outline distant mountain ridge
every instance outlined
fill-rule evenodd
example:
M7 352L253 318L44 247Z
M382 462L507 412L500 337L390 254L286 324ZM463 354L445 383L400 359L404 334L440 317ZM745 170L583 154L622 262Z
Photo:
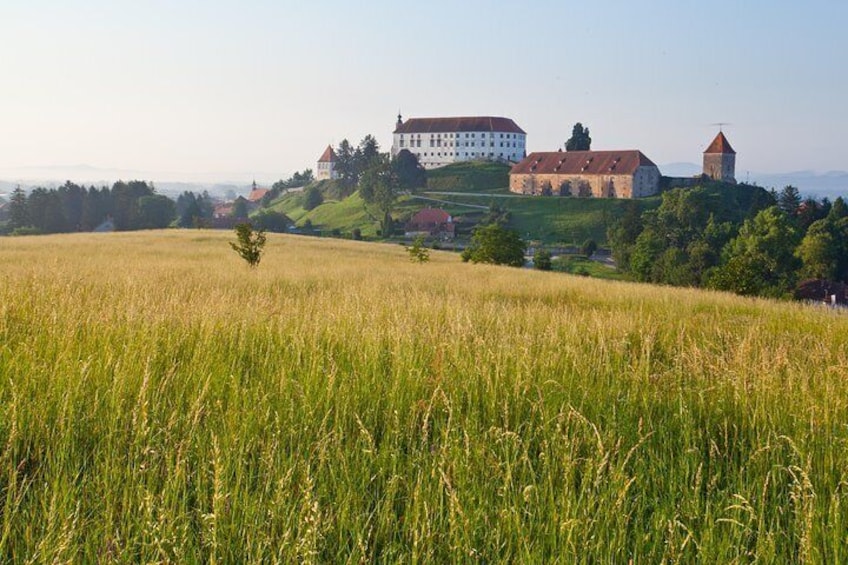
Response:
M270 187L275 181L289 177L283 173L264 172L255 174L242 172L222 173L167 173L125 169L99 167L83 164L77 165L59 165L0 168L0 195L10 193L19 185L26 190L41 186L49 188L60 186L69 180L77 184L87 186L110 186L118 180L141 180L153 182L159 193L174 197L185 191L201 192L208 191L212 196L223 197L232 192L243 195L249 194L251 185L254 180L261 186Z

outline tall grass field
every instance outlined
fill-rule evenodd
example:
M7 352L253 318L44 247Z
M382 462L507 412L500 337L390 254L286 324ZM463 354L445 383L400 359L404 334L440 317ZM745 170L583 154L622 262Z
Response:
M822 308L516 269L462 264L456 255L433 252L430 264L411 264L402 247L271 235L260 267L251 271L229 247L230 232L168 231L162 232L5 238L0 241L0 561L26 563L682 563L848 563L848 316Z

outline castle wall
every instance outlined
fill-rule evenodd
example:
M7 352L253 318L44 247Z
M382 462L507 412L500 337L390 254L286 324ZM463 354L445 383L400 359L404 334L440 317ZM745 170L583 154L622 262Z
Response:
M727 153L705 153L703 160L703 173L713 180L717 180L725 182L735 183L735 154Z
M628 175L579 175L557 174L510 174L510 191L519 194L542 195L549 187L552 195L556 196L560 195L563 184L568 183L570 190L571 196L578 197L582 196L600 198L633 198L634 176Z

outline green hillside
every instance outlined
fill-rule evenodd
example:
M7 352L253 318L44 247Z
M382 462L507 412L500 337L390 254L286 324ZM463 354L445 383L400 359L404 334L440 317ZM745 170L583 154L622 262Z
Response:
M489 206L496 205L510 212L510 227L518 230L522 237L547 243L579 244L590 238L603 245L606 241L607 229L624 211L630 202L634 202L643 210L659 207L661 199L657 197L634 200L553 197L531 196L513 196L498 198L472 195L460 196L453 195L443 197L454 202Z
M427 191L465 192L474 193L508 193L510 164L481 161L472 161L456 163L436 169L428 170L427 175Z
M427 264L412 264L402 246L270 234L262 263L253 271L230 249L231 231L172 230L6 238L0 248L0 561L16 563L844 563L848 554L848 316L830 310L684 289L594 280L562 274L460 263L458 255L433 251Z
M460 163L428 172L428 187L409 197L400 198L394 215L397 220L404 221L421 208L432 206L443 208L456 217L464 217L472 223L479 219L482 208L497 206L511 212L510 226L518 231L523 238L548 244L578 245L590 238L602 245L606 244L608 229L632 202L643 211L657 208L661 202L661 196L634 200L562 197L521 196L510 193L506 187L508 166L496 163ZM322 231L331 232L337 230L346 234L357 228L367 237L376 237L378 225L374 212L369 213L358 194L339 199L340 189L338 183L325 181L316 185L325 193L325 203L309 212L303 209L303 197L301 193L286 194L274 201L271 207L285 213L301 226L308 221ZM719 216L741 221L764 192L759 187L707 183L704 187L711 207ZM444 190L432 190L433 185L442 186Z

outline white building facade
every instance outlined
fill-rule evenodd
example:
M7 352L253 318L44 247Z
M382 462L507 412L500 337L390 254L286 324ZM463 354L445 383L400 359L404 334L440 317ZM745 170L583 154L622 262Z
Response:
M324 152L318 160L317 164L316 175L315 174L317 180L329 180L338 178L338 174L334 167L337 160L333 147L328 145Z
M416 155L421 166L431 169L463 161L484 160L517 163L526 156L526 133L512 119L499 117L413 118L404 121L399 114L398 119L393 135L392 156L405 149Z

